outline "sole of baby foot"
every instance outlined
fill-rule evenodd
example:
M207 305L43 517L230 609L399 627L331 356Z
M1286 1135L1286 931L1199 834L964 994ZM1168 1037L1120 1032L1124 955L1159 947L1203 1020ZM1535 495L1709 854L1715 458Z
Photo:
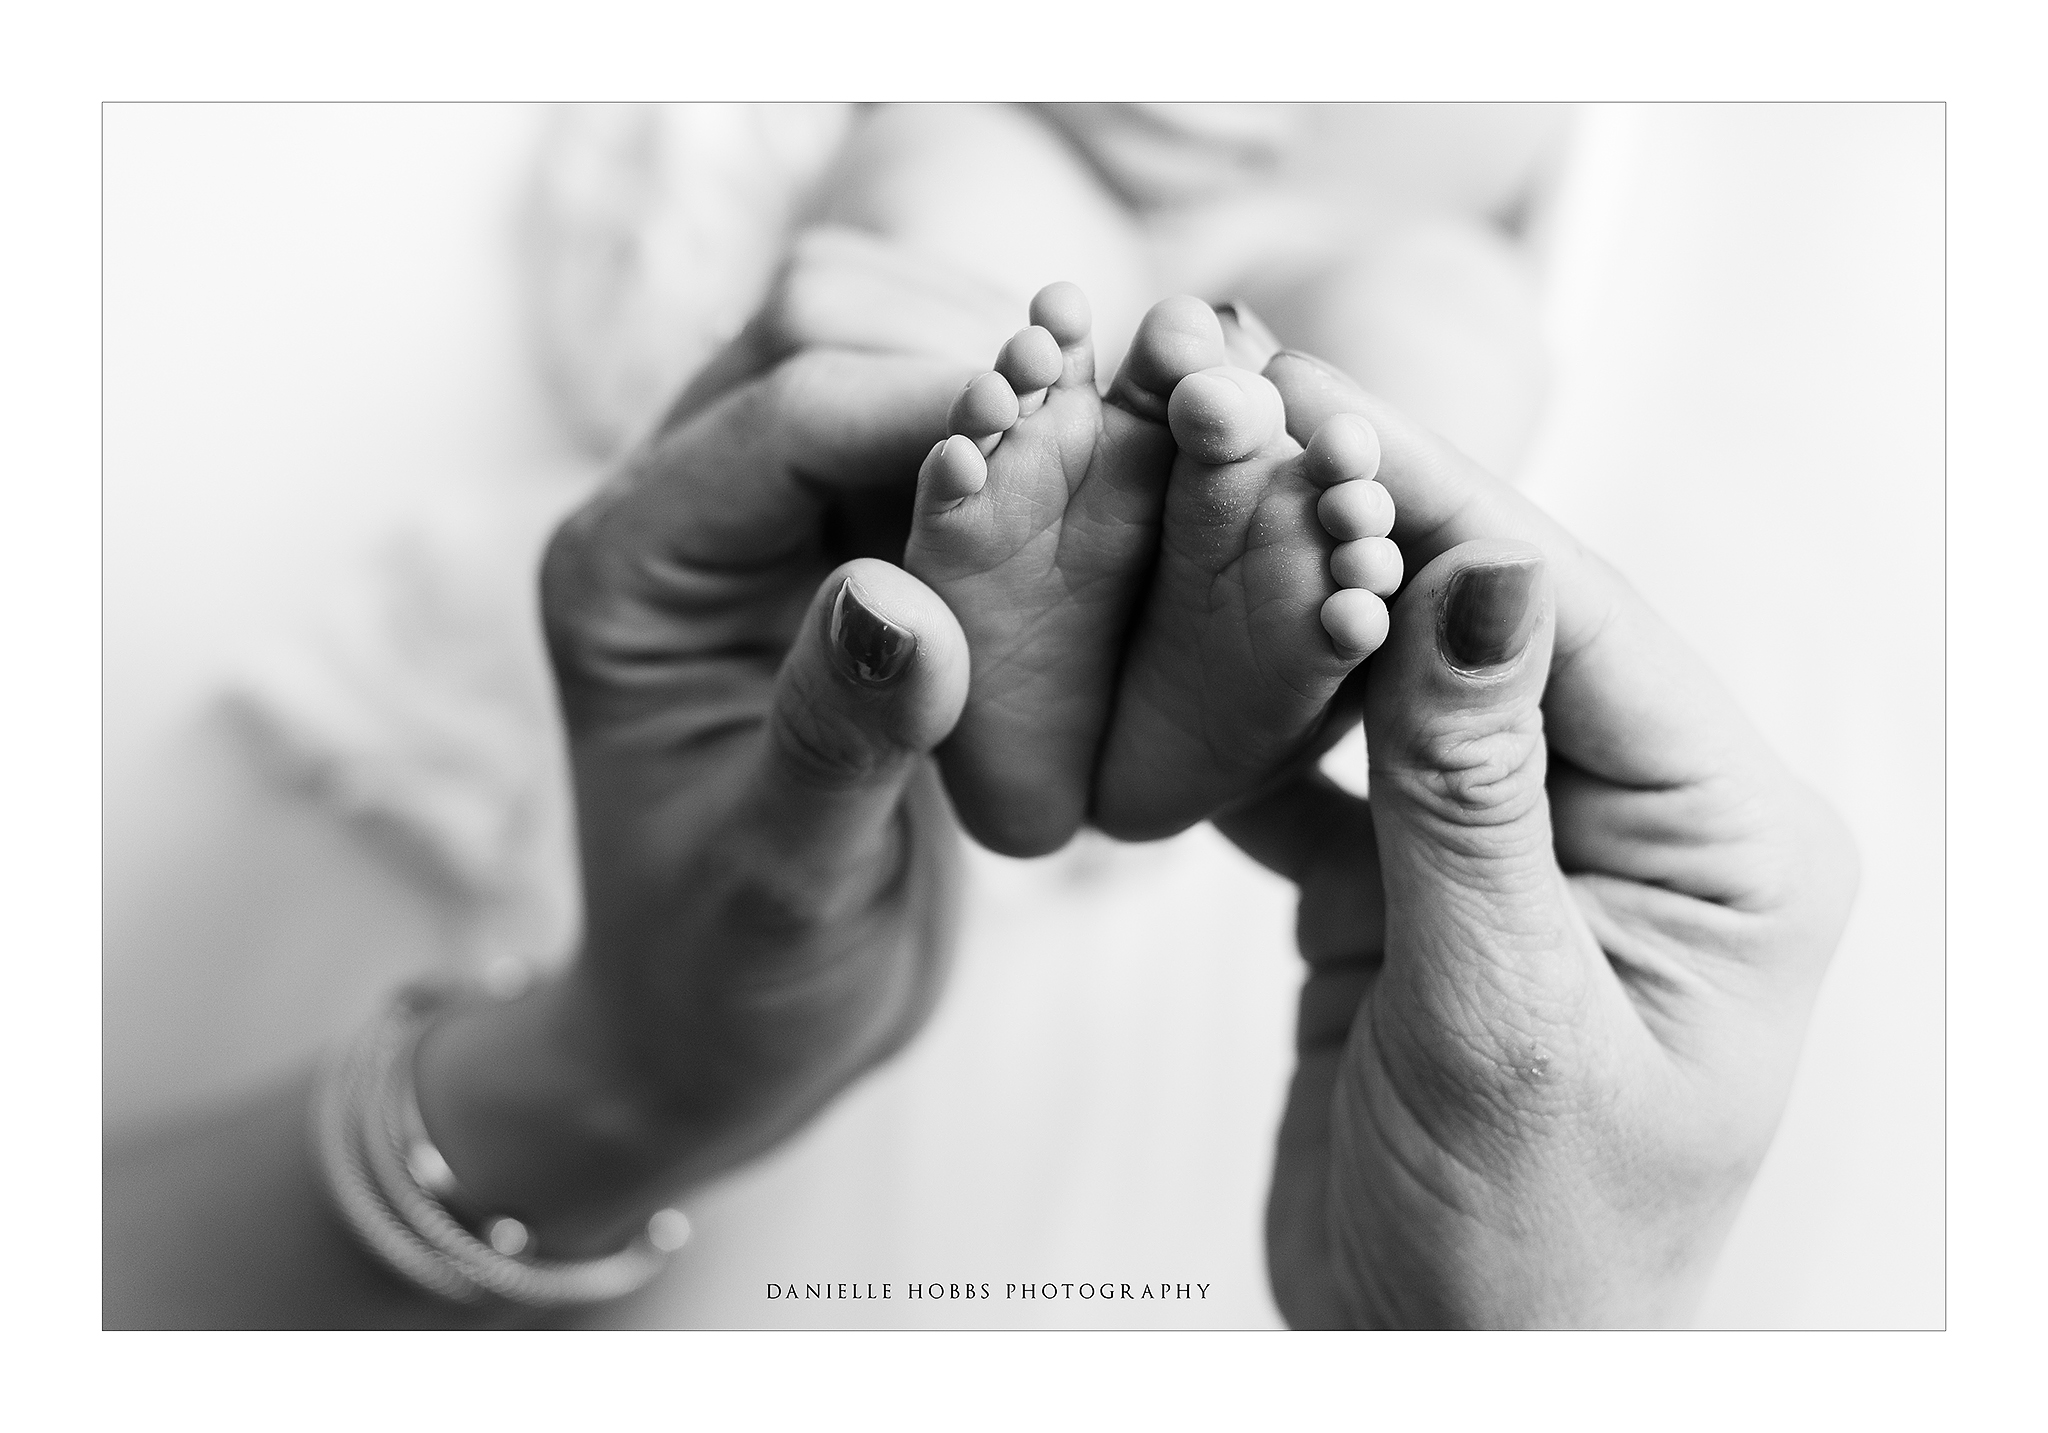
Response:
M1370 425L1350 415L1331 419L1304 449L1287 435L1279 394L1265 378L1243 370L1221 366L1183 379L1169 400L1170 427L1179 449L1167 492L1158 565L1126 660L1097 776L1094 820L1108 834L1131 841L1164 838L1256 794L1312 748L1344 678L1384 642L1389 628L1386 602L1402 581L1401 553L1391 540L1393 499L1377 480L1380 446Z
M950 437L932 450L920 474L905 565L942 595L960 621L970 649L970 693L959 725L938 754L957 813L974 839L1004 855L1036 856L1063 847L1086 817L1095 762L1114 693L1116 665L1157 544L1164 491L1175 448L1166 420L1171 393L1184 377L1220 359L1223 334L1212 312L1197 300L1170 300L1149 312L1106 396L1097 393L1087 300L1072 284L1054 284L1033 299L1030 325L1006 342L993 369L968 383L949 416Z

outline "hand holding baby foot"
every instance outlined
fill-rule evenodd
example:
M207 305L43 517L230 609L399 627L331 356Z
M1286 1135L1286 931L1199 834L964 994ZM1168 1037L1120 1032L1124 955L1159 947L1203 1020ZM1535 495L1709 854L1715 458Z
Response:
M1780 764L1702 663L1620 577L1506 483L1339 375L1295 354L1268 364L1296 432L1324 433L1345 414L1366 416L1385 447L1384 480L1400 504L1396 532L1418 570L1399 599L1365 704L1372 789L1370 805L1310 773L1218 818L1225 835L1301 887L1298 939L1310 969L1300 1002L1297 1067L1279 1137L1267 1228L1274 1293L1291 1324L1308 1325L1579 1327L1672 1323L1686 1319L1780 1116L1819 980L1847 915L1857 862L1840 820Z

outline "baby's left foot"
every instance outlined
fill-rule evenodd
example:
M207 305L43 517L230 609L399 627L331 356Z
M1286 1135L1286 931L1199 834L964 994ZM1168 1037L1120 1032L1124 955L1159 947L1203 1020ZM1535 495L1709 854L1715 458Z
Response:
M1343 678L1384 642L1389 626L1385 603L1402 581L1401 553L1391 540L1393 501L1376 480L1380 446L1371 426L1351 414L1331 418L1304 449L1287 434L1279 392L1258 374L1226 366L1191 375L1175 387L1168 422L1180 451L1168 484L1157 569L1124 668L1097 778L1094 821L1113 837L1148 840L1172 834L1253 793L1312 745Z

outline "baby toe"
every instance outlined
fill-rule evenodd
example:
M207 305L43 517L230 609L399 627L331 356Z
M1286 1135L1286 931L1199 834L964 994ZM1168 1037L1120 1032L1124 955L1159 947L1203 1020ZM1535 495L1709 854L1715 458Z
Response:
M920 470L918 492L920 507L930 508L949 506L981 490L986 483L988 470L985 458L975 442L962 435L954 435L943 440L931 450Z
M991 452L1000 436L1016 423L1020 415L1019 402L1007 379L999 372L980 374L968 384L954 401L948 415L948 426L953 434L967 437L975 443L983 454Z
M1031 323L1048 331L1060 347L1065 348L1080 342L1088 336L1092 325L1092 312L1087 298L1077 284L1061 281L1046 286L1032 299L1029 312Z
M1339 483L1376 477L1381 457L1381 450L1377 433L1363 417L1348 413L1333 416L1317 429L1306 450L1305 474L1318 488L1330 488Z
M1092 396L1095 390L1095 351L1090 335L1092 312L1086 296L1076 284L1063 281L1046 286L1034 298L1030 307L1031 322L1053 336L1063 356L1063 366L1055 381L1062 387L1086 388Z
M1384 643L1389 629L1389 615L1385 604L1378 596L1363 590L1347 588L1330 595L1321 608L1321 621L1338 653L1348 658L1360 658L1371 654Z
M1177 386L1188 376L1226 363L1224 332L1214 312L1203 300L1181 295L1158 302L1145 314L1107 396L1109 402L1139 416L1156 421L1166 421L1170 399Z
M1369 536L1339 544L1332 552L1329 564L1330 578L1341 588L1363 590L1384 599L1399 589L1403 574L1403 558L1397 545L1384 536Z
M1043 401L1044 391L1061 377L1064 361L1060 344L1048 329L1035 325L1021 330L1006 342L995 363L995 371L1005 379L1018 399L1020 416L1036 410Z
M1328 488L1318 501L1318 514L1325 531L1341 543L1369 537L1384 537L1391 533L1395 515L1393 499L1385 487L1375 481L1347 481Z
M1168 407L1168 423L1178 447L1201 463L1216 465L1241 461L1257 452L1284 429L1284 410L1278 391L1262 376L1222 365L1186 377L1174 388Z

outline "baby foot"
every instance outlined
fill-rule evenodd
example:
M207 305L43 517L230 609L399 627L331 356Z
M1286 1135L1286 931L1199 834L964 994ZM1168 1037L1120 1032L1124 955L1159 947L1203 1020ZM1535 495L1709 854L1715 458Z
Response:
M1170 429L1180 448L1168 488L1158 566L1127 658L1098 776L1094 819L1107 833L1125 839L1153 839L1174 833L1255 792L1313 744L1338 685L1387 637L1385 601L1400 585L1403 559L1391 539L1394 501L1375 477L1380 457L1377 436L1364 420L1348 414L1330 419L1304 449L1286 433L1281 396L1266 378L1222 366L1185 378L1170 399Z
M1197 299L1169 299L1148 312L1106 397L1096 392L1088 305L1078 287L1062 283L1042 289L1030 307L1031 324L1004 345L993 371L976 377L953 405L950 437L933 449L921 471L905 566L939 593L961 622L972 655L969 694L961 721L938 755L962 823L982 844L1008 855L1039 855L1065 845L1086 815L1090 784L1114 691L1122 641L1148 577L1175 446L1166 421L1170 397L1183 377L1222 362L1224 336L1212 311Z

